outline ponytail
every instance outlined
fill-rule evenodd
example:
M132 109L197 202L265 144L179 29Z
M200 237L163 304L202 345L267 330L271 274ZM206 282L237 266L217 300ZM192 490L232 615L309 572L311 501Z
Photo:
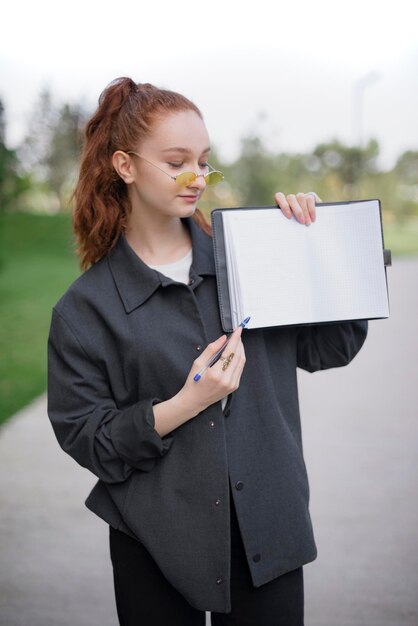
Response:
M79 177L73 197L75 201L73 217L73 227L76 235L81 269L86 269L110 251L126 227L131 208L125 183L117 174L112 165L112 155L117 150L129 150L146 135L156 113L188 110L192 110L202 117L198 108L188 99L177 93L157 88L150 84L137 84L129 78L123 77L115 80L101 93L98 109L88 122L85 131L85 142L81 160ZM207 234L211 234L210 226L201 212L197 208L194 217L196 222Z

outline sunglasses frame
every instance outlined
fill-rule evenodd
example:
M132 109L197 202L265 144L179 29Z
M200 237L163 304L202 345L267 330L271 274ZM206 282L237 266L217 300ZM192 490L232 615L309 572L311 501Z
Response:
M184 186L188 186L194 182L197 178L201 176L204 178L207 185L213 185L218 183L222 181L224 177L223 173L218 170L214 169L209 163L208 165L212 170L206 174L196 174L195 172L187 171L183 172L176 176L173 176L155 164L136 152L131 150L125 152L125 153L131 155L132 154L142 159L156 168L168 176L174 181L178 184ZM206 178L215 173L219 174L222 177L217 181L212 183ZM178 178L187 174L194 177L189 181L182 183L178 181Z

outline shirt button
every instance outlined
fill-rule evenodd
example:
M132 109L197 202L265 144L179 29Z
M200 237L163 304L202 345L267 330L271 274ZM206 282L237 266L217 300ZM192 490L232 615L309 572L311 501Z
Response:
M235 485L235 488L239 491L243 489L244 487L244 483L242 481L238 481Z
M214 427L215 425L215 423L212 419L209 423L210 427Z
M202 345L198 344L196 347L196 351L200 352L202 349Z
M216 499L215 501L215 505L218 506L221 504L221 500L220 499Z
M188 282L189 287L190 286L194 284L195 280L192 278L190 278Z
M258 562L261 560L261 555L257 553L258 554L255 554L252 558L253 562L257 563Z
M230 413L230 409L229 408L227 409L226 410L224 414L224 417L229 417Z
M218 585L222 584L223 580L223 578L222 577L218 577L216 580L216 584Z

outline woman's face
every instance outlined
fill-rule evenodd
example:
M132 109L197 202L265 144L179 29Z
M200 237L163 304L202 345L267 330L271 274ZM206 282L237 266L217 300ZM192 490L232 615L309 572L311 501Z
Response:
M132 182L127 184L133 211L150 212L155 216L157 214L168 217L185 217L193 214L197 203L207 185L202 175L186 187L181 185L171 179L188 170L197 174L206 174L208 170L207 162L210 150L208 133L203 121L194 111L189 110L167 114L155 120L147 137L133 149L143 158L133 155L128 155L132 162Z

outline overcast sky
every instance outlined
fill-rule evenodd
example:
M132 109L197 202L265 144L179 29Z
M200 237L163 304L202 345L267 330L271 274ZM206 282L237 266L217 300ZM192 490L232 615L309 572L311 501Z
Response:
M28 118L41 88L49 87L58 102L80 100L93 109L102 90L113 78L129 75L137 82L149 82L182 92L193 100L203 111L212 140L224 159L236 157L240 136L254 129L263 136L269 148L276 151L309 151L319 142L337 138L350 144L376 137L381 145L381 167L390 167L401 152L407 149L418 150L418 36L413 2L408 0L386 3L370 0L345 2L327 0L274 2L265 0L214 0L203 3L193 2L90 0L65 2L45 0L22 0L3 8L0 48L0 96L5 104L9 144L15 146L23 136Z

